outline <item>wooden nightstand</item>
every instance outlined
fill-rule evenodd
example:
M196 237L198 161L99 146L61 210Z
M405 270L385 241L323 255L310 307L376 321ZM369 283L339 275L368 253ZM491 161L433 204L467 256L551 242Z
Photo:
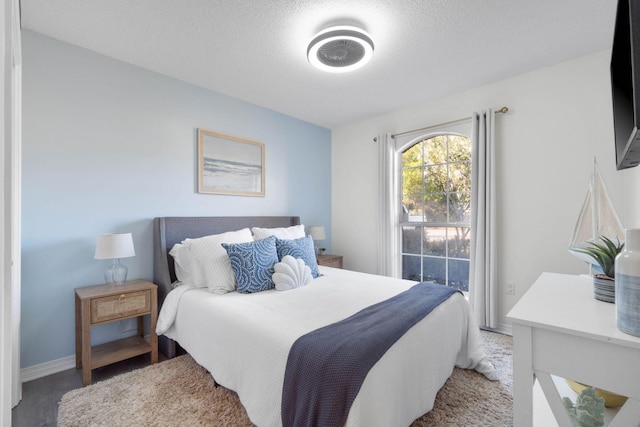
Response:
M132 280L121 285L109 284L84 287L75 289L76 349L76 369L82 368L83 387L91 383L91 370L146 353L151 353L151 364L158 362L158 349L157 336L155 331L157 319L157 285L145 280ZM98 325L134 317L138 318L138 335L91 347L91 327ZM143 316L149 315L151 322L149 343L144 339Z
M317 261L318 265L326 266L331 267L343 269L343 256L339 255L333 255L327 254L325 255L317 255Z

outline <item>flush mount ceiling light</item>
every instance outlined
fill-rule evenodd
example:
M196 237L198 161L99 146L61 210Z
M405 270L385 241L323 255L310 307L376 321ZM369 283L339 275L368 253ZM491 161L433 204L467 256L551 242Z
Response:
M348 26L338 26L328 28L316 35L309 44L307 54L309 62L317 68L324 71L336 73L341 73L353 71L362 67L370 61L373 55L374 45L370 36L364 31L356 27Z

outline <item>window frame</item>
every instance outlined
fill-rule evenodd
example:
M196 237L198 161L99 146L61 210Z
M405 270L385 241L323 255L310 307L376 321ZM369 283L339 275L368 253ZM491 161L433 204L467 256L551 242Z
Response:
M451 221L451 215L449 203L451 194L466 194L470 199L471 193L471 182L468 192L453 191L449 186L450 178L450 169L452 164L461 163L449 159L449 146L451 141L447 139L446 148L446 162L436 164L424 164L424 142L436 137L449 135L463 137L469 141L469 156L463 162L472 166L471 140L470 136L471 120L465 122L419 135L406 139L404 144L398 144L402 141L396 141L396 161L395 174L397 181L395 200L398 205L397 237L398 241L397 262L400 277L404 277L404 262L406 257L419 259L420 269L420 279L424 278L424 259L443 259L445 271L445 284L450 286L450 261L465 261L470 264L470 253L466 259L450 255L450 244L449 231L458 228L467 228L469 240L472 232L470 216L468 221ZM444 165L447 169L447 182L445 191L432 194L441 194L446 197L445 205L446 217L445 221L427 221L425 217L425 184L424 173L427 168ZM408 212L405 213L404 198L413 194L403 194L403 172L412 168L422 169L422 194L413 195L423 198L421 213L422 221L409 221ZM444 237L445 247L444 255L425 254L424 246L425 242L424 232L436 228L444 229L445 233ZM418 227L420 231L420 253L405 252L403 233L406 227ZM421 144L423 164L404 168L403 154L417 144ZM462 292L468 294L468 290ZM467 288L471 284L467 283Z

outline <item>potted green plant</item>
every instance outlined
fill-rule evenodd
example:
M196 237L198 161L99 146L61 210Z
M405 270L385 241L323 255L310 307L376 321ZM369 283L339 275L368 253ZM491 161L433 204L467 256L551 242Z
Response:
M616 244L608 237L601 235L596 242L590 242L588 247L576 249L577 251L587 255L594 259L600 267L603 273L593 275L594 285L594 294L595 298L602 301L615 303L615 259L625 246L618 239Z

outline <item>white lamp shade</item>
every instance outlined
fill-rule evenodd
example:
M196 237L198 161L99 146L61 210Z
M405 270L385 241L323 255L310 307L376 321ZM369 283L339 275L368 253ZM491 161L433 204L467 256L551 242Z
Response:
M312 238L314 241L319 240L324 240L326 239L326 235L324 226L310 226L309 229L309 234Z
M98 236L95 254L95 259L110 259L131 257L135 256L135 252L131 233L105 233Z

